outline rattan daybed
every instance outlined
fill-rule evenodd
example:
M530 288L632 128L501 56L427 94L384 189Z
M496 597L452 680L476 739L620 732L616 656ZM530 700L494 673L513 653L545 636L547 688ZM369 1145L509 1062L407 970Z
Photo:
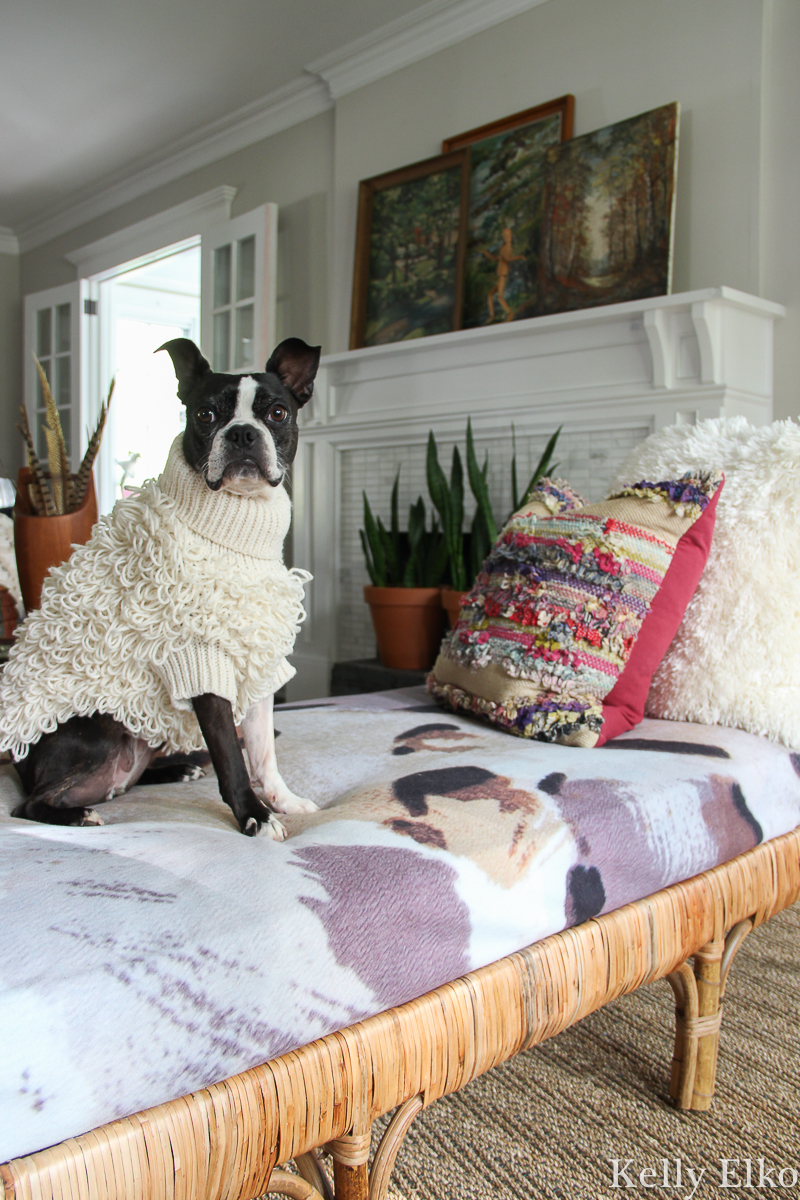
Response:
M71 855L85 855L92 835L106 836L117 876L104 890L86 866L65 876L73 890L77 879L100 915L128 899L152 832L162 866L176 837L194 854L192 820L228 854L245 855L247 874L267 853L278 874L281 862L301 860L310 879L314 853L366 845L369 822L381 851L403 843L426 865L444 862L442 829L453 846L460 835L447 813L478 812L490 796L495 812L520 818L506 850L517 855L521 838L543 871L560 854L580 873L558 898L570 927L399 1003L323 1035L208 1085L8 1161L0 1169L8 1200L135 1200L248 1200L267 1192L316 1200L331 1193L315 1151L324 1146L332 1153L336 1200L385 1197L392 1166L407 1129L420 1109L644 983L666 978L675 994L677 1016L670 1093L680 1108L708 1109L713 1094L722 997L732 959L749 930L784 909L800 896L800 777L796 755L741 731L649 721L605 750L591 752L519 741L465 718L433 713L423 693L408 692L307 706L277 715L284 775L318 797L325 778L334 780L340 804L314 818L297 818L283 851L240 838L213 792L213 782L140 790L109 805L105 830L53 831L0 820L0 834L26 837L38 866L51 854L54 881ZM629 785L643 761L655 763L657 802L637 824L669 859L658 825L664 814L704 812L704 854L731 859L620 905L628 879L608 866L609 855L636 870L644 843L625 833L600 855L597 831L557 829L541 813L570 795L580 798L589 762L609 795L632 804ZM85 1021L103 1023L105 1004L114 1004L112 957L122 954L121 945L103 954L109 990L95 988L96 1005ZM520 762L532 762L540 791L534 831L520 784ZM383 743L360 788L352 788L356 745ZM122 1015L116 1056L134 1072L138 1035ZM141 875L138 894L159 918L172 893ZM394 1109L395 1113L368 1169L371 1124ZM596 880L602 877L606 911L583 920ZM521 902L507 876L487 894L519 908ZM147 1004L166 1001L168 990L148 991L144 974L135 985ZM506 865L489 862L482 842L475 857L498 881ZM225 879L226 864L221 857L209 872L209 890ZM404 965L406 917L397 927L396 960ZM319 879L333 877L315 874L309 903L316 917L320 910ZM75 938L66 906L51 923ZM492 756L496 744L506 766L500 785ZM692 861L674 847L672 873ZM372 929L386 914L370 912L363 919ZM410 979L434 978L405 963ZM475 874L462 845L457 863ZM127 958L128 988L139 962ZM301 1176L280 1169L292 1159ZM473 912L472 947L479 943Z

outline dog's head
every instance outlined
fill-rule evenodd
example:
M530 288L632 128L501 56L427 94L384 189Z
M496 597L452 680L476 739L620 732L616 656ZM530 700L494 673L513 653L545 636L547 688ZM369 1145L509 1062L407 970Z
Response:
M191 340L178 337L159 347L170 354L178 382L178 395L187 410L183 446L185 461L204 478L209 488L216 491L223 487L242 495L280 485L297 452L297 411L311 398L321 347L311 347L299 338L289 338L278 345L270 357L263 373L228 374L214 373L198 347Z

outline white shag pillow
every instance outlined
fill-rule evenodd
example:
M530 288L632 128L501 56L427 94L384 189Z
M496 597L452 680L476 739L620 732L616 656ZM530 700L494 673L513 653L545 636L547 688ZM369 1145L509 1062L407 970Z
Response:
M737 727L800 749L800 426L788 420L754 428L742 417L704 421L696 426L671 426L649 437L631 453L621 470L619 480L679 478L682 473L715 464L725 471L725 482L718 504L715 533L705 571L673 642L654 676L646 707L647 716Z

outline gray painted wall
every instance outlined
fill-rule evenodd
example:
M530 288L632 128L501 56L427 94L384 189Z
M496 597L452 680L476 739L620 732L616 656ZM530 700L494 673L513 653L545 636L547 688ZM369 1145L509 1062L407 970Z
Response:
M297 333L334 351L347 347L358 179L437 153L443 138L571 90L576 96L576 135L676 99L682 104L676 224L674 291L725 284L788 304L791 310L776 337L776 417L800 414L800 235L800 158L796 149L800 122L800 73L796 69L796 50L800 42L800 4L795 0L669 0L554 0L340 98L332 110L186 176L21 256L22 294L75 278L63 254L224 183L238 187L232 216L270 200L279 203L279 333ZM0 352L0 432L13 423L7 410L17 404L20 367Z
M15 427L21 396L21 312L20 263L18 256L0 253L0 474L8 474L15 479L18 468L23 464L22 440Z

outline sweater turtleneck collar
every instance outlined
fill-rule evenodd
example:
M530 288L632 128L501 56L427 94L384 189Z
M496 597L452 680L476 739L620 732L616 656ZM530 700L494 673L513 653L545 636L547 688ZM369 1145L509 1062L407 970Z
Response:
M248 497L231 494L224 489L212 491L201 476L188 465L183 454L181 433L172 444L165 468L157 482L159 489L177 503L177 518L194 532L220 547L263 560L282 560L282 547L291 520L291 503L282 485L274 488L269 496Z

